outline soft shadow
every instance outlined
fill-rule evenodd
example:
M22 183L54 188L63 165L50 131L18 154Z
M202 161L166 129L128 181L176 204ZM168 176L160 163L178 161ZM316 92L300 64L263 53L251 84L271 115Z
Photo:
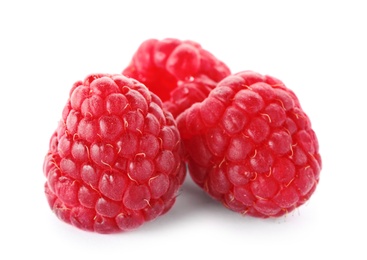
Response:
M194 218L204 212L208 212L212 211L221 210L228 211L228 209L224 208L220 203L209 196L209 195L193 182L189 175L187 177L180 190L175 203L171 209L165 214L151 221L153 223L147 223L142 227L138 229L162 228L163 226L168 227L172 224L175 225L189 218Z
M182 187L179 195L177 199L177 205L174 210L180 215L184 216L188 214L193 214L197 213L202 210L206 211L210 208L215 208L222 207L220 203L209 196L205 191L192 181L192 179L188 176L185 181Z

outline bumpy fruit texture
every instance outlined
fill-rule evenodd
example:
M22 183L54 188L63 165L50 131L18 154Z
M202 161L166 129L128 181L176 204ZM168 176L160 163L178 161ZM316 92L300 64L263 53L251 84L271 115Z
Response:
M317 138L308 117L302 109L300 103L295 94L278 79L256 73L252 71L244 71L224 78L203 102L195 104L184 112L176 119L186 152L189 170L192 179L209 194L230 209L240 213L262 218L281 216L293 210L306 202L314 192L319 180L319 175L321 168L321 160Z
M135 53L129 65L123 70L122 74L136 79L146 85L150 90L158 95L163 100L163 107L172 113L175 118L176 116L196 102L202 101L208 94L211 89L215 87L216 83L231 74L229 68L221 61L209 52L202 48L198 43L191 41L183 41L172 38L167 38L162 40L152 39L148 39L141 44Z
M171 114L162 110L162 101L139 82L121 75L94 74L89 76L83 81L76 82L72 88L60 122L50 141L49 149L44 162L44 173L46 177L45 191L50 207L60 219L81 229L101 233L109 233L134 229L151 220L167 212L173 205L179 189L185 177L185 166L182 160L182 152L180 139L176 124Z

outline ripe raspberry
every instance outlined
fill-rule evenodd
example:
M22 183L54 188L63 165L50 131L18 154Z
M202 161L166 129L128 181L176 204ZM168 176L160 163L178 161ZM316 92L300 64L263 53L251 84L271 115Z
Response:
M176 124L171 114L162 110L162 104L160 99L139 82L121 75L94 74L81 81L76 82L70 92L70 96L62 114L62 118L57 129L51 137L49 149L44 162L44 173L46 177L45 191L50 207L60 219L81 229L101 233L109 233L134 229L146 222L166 213L173 205L179 188L182 184L186 173L182 157L181 143Z
M209 194L230 209L237 212L263 218L281 216L305 203L313 193L318 183L321 164L317 137L311 127L310 120L301 107L296 95L277 79L250 71L244 71L230 76L219 82L217 86L203 102L195 104L184 112L177 118L177 122L187 155L189 171L193 180Z
M143 42L139 47L133 57L130 64L123 70L122 74L136 79L146 85L149 89L160 97L164 103L164 107L170 111L175 117L194 103L198 101L202 101L208 93L207 89L212 89L216 84L219 81L230 74L229 68L221 61L216 58L210 53L202 48L198 43L191 41L183 41L171 38L167 38L162 40L153 39L149 39Z

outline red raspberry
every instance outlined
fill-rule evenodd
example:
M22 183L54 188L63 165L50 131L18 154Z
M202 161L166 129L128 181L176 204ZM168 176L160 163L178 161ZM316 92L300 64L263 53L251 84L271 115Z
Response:
M179 188L182 184L185 176L185 166L182 160L182 152L180 139L176 124L171 114L162 110L161 100L141 83L121 75L94 74L82 81L76 82L70 92L70 96L62 114L62 118L57 129L51 137L49 149L44 162L44 173L46 177L45 191L50 207L60 219L81 229L101 233L109 233L134 229L146 222L166 213L173 205Z
M285 214L305 203L313 193L318 183L321 166L321 160L317 138L311 127L310 120L301 107L296 95L277 79L250 71L245 71L230 76L219 82L217 86L203 102L195 104L180 115L177 119L178 127L186 150L189 172L194 181L209 194L230 209L237 212L263 218L280 216Z
M198 101L202 101L207 95L207 89L212 89L216 84L219 81L230 74L229 68L221 61L216 58L210 53L202 48L198 43L191 41L183 41L171 38L167 38L162 40L153 39L149 39L143 42L133 56L131 63L124 69L122 73L127 76L134 78L146 85L149 89L160 97L164 103L164 105L175 117L194 103ZM176 91L177 88L181 89Z

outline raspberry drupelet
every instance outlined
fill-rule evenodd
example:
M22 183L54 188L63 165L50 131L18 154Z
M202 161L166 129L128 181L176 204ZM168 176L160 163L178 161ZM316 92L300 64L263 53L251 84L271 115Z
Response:
M206 98L212 88L214 88L217 82L230 74L230 69L221 61L216 58L213 54L202 48L200 44L188 40L184 41L173 38L167 38L162 40L152 39L148 39L141 44L133 56L129 65L123 70L122 74L136 79L146 85L150 90L158 95L163 102L163 107L172 113L175 118L194 103L199 102Z
M240 213L262 218L283 216L306 202L314 192L319 181L321 162L317 137L311 126L309 118L303 110L296 95L278 79L251 71L243 71L227 77L218 83L205 100L192 106L177 117L177 123L184 146L190 174L193 180L212 197L219 201L228 208Z
M50 141L49 150L45 157L43 170L46 177L45 192L49 205L58 218L80 229L100 233L110 233L131 230L137 228L146 222L152 220L165 213L173 206L179 189L185 177L186 171L182 156L182 151L179 133L173 116L162 109L162 101L141 83L122 75L94 74L73 85L59 124Z

